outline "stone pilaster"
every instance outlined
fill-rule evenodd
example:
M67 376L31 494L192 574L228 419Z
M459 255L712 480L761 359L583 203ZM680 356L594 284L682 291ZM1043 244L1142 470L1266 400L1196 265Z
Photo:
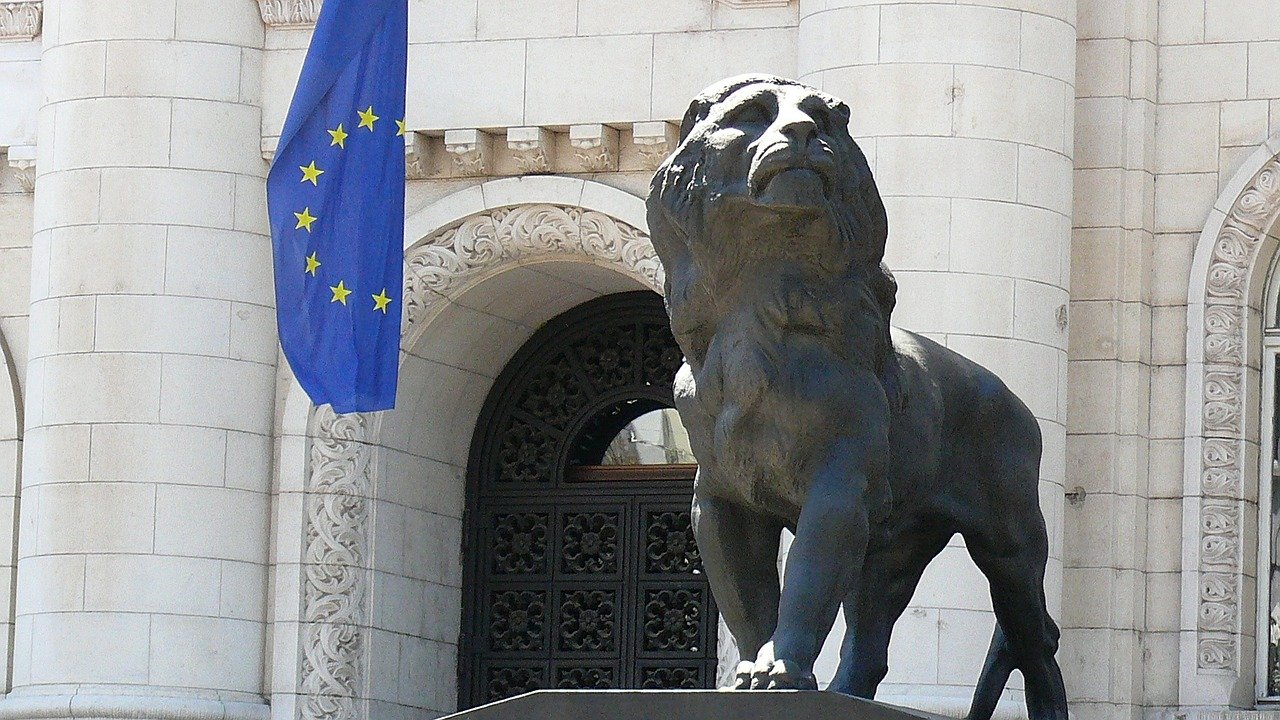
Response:
M1066 362L1075 64L1074 2L1009 3L976 1L959 4L834 0L824 3L800 2L798 71L802 79L846 100L852 108L851 129L870 159L891 220L886 260L901 284L895 322L932 337L997 372L1039 418L1044 441L1040 500L1049 530L1051 556L1047 582L1051 610L1057 616L1061 583L1063 479L1065 472ZM892 667L880 696L948 714L964 714L993 626L987 586L957 539L935 562L895 631L898 666Z
M42 68L46 102L40 111L25 444L12 693L0 705L0 717L261 718L268 714L263 700L271 443L276 358L270 249L265 212L259 88L264 27L255 3L206 0L133 0L127 3L61 0L45 4Z
M1179 578L1176 565L1182 556L1182 474L1166 471L1170 457L1181 470L1182 440L1169 438L1169 427L1182 431L1185 350L1172 363L1166 346L1186 347L1186 267L1181 269L1176 290L1180 313L1162 324L1168 339L1158 343L1153 335L1153 256L1158 250L1154 234L1158 3L1154 0L1080 1L1078 50L1081 70L1077 86L1076 202L1073 216L1070 381L1073 387L1068 442L1068 503L1065 510L1064 668L1072 711L1077 718L1137 718L1177 704L1179 627ZM1176 396L1175 422L1158 420L1148 408ZM1103 66L1113 68L1104 73L1086 71ZM1193 240L1185 245L1188 263Z

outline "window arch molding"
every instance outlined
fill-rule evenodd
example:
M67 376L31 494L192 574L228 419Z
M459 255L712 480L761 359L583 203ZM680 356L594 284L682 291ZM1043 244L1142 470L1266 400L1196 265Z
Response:
M1267 276L1277 254L1277 243L1270 233L1280 215L1280 137L1279 133L1255 151L1221 193L1198 240L1188 283L1183 514L1182 615L1179 651L1179 704L1189 706L1251 704L1265 677L1259 658L1263 644L1254 642L1260 617L1256 607L1246 607L1257 543L1245 534L1257 512L1257 491L1264 488L1260 466L1262 374L1260 368Z

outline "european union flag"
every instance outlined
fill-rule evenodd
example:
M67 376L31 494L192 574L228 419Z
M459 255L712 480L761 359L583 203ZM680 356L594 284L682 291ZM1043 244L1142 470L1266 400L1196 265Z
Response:
M407 0L325 0L267 180L269 214L272 226L278 329L283 350L298 381L316 405L328 403L339 413L389 409L394 407L401 319L405 164L404 123L407 59Z

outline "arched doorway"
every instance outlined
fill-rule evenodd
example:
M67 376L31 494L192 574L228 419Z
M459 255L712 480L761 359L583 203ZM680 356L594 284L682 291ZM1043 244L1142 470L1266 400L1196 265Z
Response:
M460 706L469 707L539 688L694 688L714 685L717 660L717 615L693 540L689 514L694 466L680 422L671 406L671 381L681 361L658 294L642 291L605 296L572 309L546 324L523 346L496 381L478 421L468 469L463 620L464 641L460 650Z

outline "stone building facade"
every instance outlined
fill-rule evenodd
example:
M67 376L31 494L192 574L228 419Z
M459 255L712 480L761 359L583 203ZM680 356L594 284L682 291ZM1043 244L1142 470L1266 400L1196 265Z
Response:
M407 137L406 277L399 408L386 414L342 416L311 407L277 350L264 181L321 0L0 0L0 539L0 718L154 718L210 720L437 717L465 704L458 671L465 635L464 580L475 559L464 517L478 421L510 361L544 323L606 294L661 289L662 270L646 238L643 200L652 170L671 148L688 99L725 75L758 70L806 80L850 102L853 133L870 159L891 219L887 259L901 285L895 319L993 368L1029 404L1043 429L1042 506L1051 534L1048 592L1063 630L1060 654L1073 713L1080 718L1192 717L1222 720L1280 711L1274 566L1276 354L1280 353L1280 2L1249 0L411 0ZM958 537L936 561L898 627L882 699L962 715L994 624L985 587ZM1024 715L1016 679L999 713ZM720 636L722 666L735 652Z

